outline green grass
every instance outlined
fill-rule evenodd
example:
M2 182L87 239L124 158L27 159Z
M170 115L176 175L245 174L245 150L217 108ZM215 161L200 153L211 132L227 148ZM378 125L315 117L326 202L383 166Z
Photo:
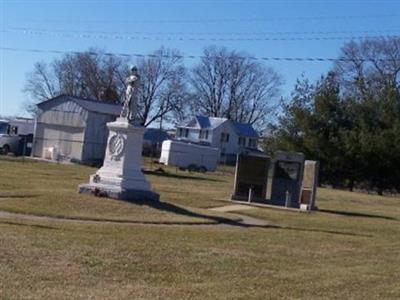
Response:
M269 209L244 210L240 213L267 220L275 226L263 228L250 228L215 226L166 226L115 224L98 225L77 223L0 218L0 299L284 299L400 299L400 237L400 199L383 197L325 189L319 189L317 203L321 211L309 214ZM88 177L96 169L79 166L66 166L27 161L0 160L0 170L3 175L0 181L0 210L73 217L179 223L183 221L192 223L212 220L204 208L225 204L213 199L228 198L232 187L232 168L213 174L190 174L167 168L170 176L147 175L154 188L160 193L162 200L185 211L196 212L200 217L167 209L161 210L151 207L76 194L77 184L87 181Z

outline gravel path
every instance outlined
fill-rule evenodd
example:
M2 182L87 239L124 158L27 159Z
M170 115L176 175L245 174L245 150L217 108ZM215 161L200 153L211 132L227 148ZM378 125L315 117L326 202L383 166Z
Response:
M210 210L220 212L230 213L230 214L240 218L242 220L241 223L245 226L257 226L261 227L270 225L269 223L263 220L251 217L236 213L231 213L233 212L247 210L251 209L255 209L254 207L246 205L236 204L232 204L234 205L228 205L220 207L211 208Z
M220 207L211 208L209 209L215 211L220 212L227 212L236 211L245 210L254 209L254 207L248 205L234 204L232 205L228 205Z

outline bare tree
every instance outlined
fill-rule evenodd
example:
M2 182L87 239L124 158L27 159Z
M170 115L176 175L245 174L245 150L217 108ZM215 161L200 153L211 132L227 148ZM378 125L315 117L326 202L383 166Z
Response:
M335 63L334 70L339 76L341 83L345 88L346 92L357 99L379 99L380 91L383 86L391 86L398 90L399 86L400 62L400 38L396 37L388 38L368 39L358 42L352 41L344 45L341 51L340 59Z
M282 81L281 77L272 69L252 59L245 53L239 53L222 48L213 46L205 49L200 63L192 69L190 80L191 85L193 89L192 99L193 107L196 112L216 117L225 117L240 122L245 122L261 127L264 125L268 117L273 110L274 102L277 99Z
M61 94L65 94L103 101L110 101L115 102L119 101L124 89L123 74L125 68L127 64L127 60L114 56L105 54L101 51L92 49L84 53L68 54L64 55L61 59L56 59L49 66L43 62L36 63L32 72L27 75L27 79L24 90L31 97L31 102L26 104L27 111L33 111L34 103L40 102L51 98Z
M60 60L56 60L53 64L53 68L60 86L60 91L67 94L79 96L85 98L90 98L99 100L116 102L119 101L119 95L122 95L124 87L122 73L127 63L125 59L110 55L106 55L100 51L91 50L87 52L74 54L67 54ZM109 96L114 97L106 99L104 94L108 92ZM115 93L110 93L111 89Z
M122 102L125 88L125 79L129 71L127 60L95 50L90 50L83 53L66 54L60 59L55 60L49 67L44 63L36 63L34 69L28 76L24 90L34 100L25 106L28 111L34 112L34 103L46 100L60 94L64 94L103 101ZM162 118L168 120L171 116L180 117L186 103L187 93L184 78L185 70L182 57L178 51L161 48L152 54L138 59L137 64L141 78L141 87L139 92L138 111L140 117L145 127Z
M48 65L44 62L37 62L34 66L34 70L28 74L26 84L25 83L24 91L30 95L34 102L39 102L44 101L53 97L57 94L57 86L55 78L53 73L49 69ZM35 109L34 103L27 101L24 105L26 110L31 113L34 113Z
M274 101L279 97L279 89L282 82L281 78L272 68L266 67L246 57L246 54L235 55L230 58L228 88L228 106L226 112L227 117L240 122L263 125L267 118L274 110Z
M190 80L193 90L193 103L195 109L209 116L216 117L221 117L225 115L225 110L228 88L228 80L229 52L224 48L209 47L204 50L203 56L200 63L192 69Z
M143 57L138 59L137 64L141 80L141 88L139 92L138 112L144 126L148 126L152 123L161 119L169 120L174 115L178 115L184 108L186 103L185 99L187 98L186 87L184 79L185 71L182 57L177 50L171 50L162 47L158 50L148 57Z

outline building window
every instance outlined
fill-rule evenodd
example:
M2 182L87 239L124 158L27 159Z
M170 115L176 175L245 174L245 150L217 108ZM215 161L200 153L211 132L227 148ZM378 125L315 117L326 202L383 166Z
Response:
M185 128L178 128L178 135L176 136L181 137L185 137L187 138L189 134L189 129Z
M208 130L200 130L199 135L199 139L206 139L207 141L208 137Z
M255 148L257 147L257 143L256 139L252 138L251 137L248 141L248 147L251 148Z
M228 143L229 141L230 136L229 133L221 133L221 140L220 138L221 143Z
M246 142L246 138L244 137L239 137L238 140L238 145L241 146L245 146Z

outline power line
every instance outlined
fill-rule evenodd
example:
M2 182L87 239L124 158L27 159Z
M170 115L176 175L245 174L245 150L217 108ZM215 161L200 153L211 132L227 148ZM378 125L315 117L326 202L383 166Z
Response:
M370 30L347 30L325 31L277 31L255 32L149 32L137 31L121 32L111 31L83 30L47 29L41 28L19 27L4 28L3 30L8 31L24 31L47 32L65 33L84 34L93 34L116 35L181 35L185 36L189 35L191 36L206 35L241 36L249 36L253 35L257 36L280 35L319 35L342 34L369 34L373 35L381 33L395 33L400 31L400 29L388 29L378 30L374 29Z
M25 34L41 36L43 35L55 37L70 38L97 39L106 39L129 40L140 40L163 41L223 41L227 42L231 41L235 42L236 41L316 41L339 40L365 39L367 38L374 39L396 37L387 35L383 36L382 35L376 36L330 36L294 37L248 37L244 38L230 37L171 37L145 36L131 35L99 34L96 35L83 33L69 33L46 31L22 30L21 33ZM7 30L1 30L1 32L11 32Z
M153 23L175 23L179 24L184 23L248 23L271 22L295 20L303 21L312 20L337 20L360 19L371 19L394 18L400 17L400 14L384 14L382 15L358 15L314 16L285 17L261 18L236 18L214 19L182 19L180 20L176 19L152 20L148 19L123 20L64 20L43 20L31 21L37 23L74 23L103 24L109 24L113 23L120 24Z
M247 59L263 61L276 61L299 62L322 62L347 61L368 62L373 60L371 59L357 59L335 58L329 58L307 57L266 57L244 56L237 56L237 58L242 59ZM62 54L81 54L98 55L99 53L95 52L85 51L72 51L54 50L32 49L27 49L8 47L0 47L0 50L6 51L19 52L45 53ZM147 54L131 53L133 54L104 52L100 53L106 56L119 56L128 58L139 57L159 57L159 55L153 54ZM170 57L183 58L195 59L210 58L204 56L186 55L161 55L161 57L172 58ZM389 61L391 62L396 61L400 62L400 58L396 59L376 59L373 61Z

